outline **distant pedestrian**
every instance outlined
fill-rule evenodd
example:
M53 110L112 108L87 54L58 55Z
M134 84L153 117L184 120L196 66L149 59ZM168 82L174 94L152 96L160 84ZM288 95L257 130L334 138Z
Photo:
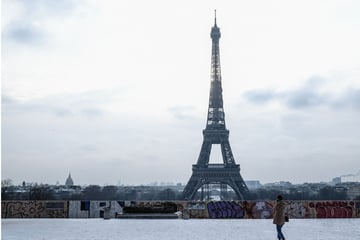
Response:
M285 240L285 238L282 232L282 228L285 223L285 213L286 205L283 201L283 197L280 195L278 195L276 201L276 203L273 209L273 224L276 224L277 236L279 240Z

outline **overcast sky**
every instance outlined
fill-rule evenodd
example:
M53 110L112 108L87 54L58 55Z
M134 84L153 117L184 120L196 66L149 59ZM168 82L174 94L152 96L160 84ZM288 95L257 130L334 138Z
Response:
M360 162L360 2L343 0L261 1L206 1L116 0L112 1L82 0L3 0L1 16L2 46L1 58L2 98L2 179L9 178L17 185L23 181L54 184L58 181L63 183L70 172L76 184L145 184L153 182L186 183L192 174L192 164L196 163L203 139L202 131L205 127L210 86L211 28L214 22L214 9L217 9L217 22L221 32L220 47L226 127L230 130L230 142L236 163L240 164L241 174L245 180L259 180L263 183L289 180L294 183L328 181L335 177L359 172ZM214 145L210 163L221 163L220 148Z

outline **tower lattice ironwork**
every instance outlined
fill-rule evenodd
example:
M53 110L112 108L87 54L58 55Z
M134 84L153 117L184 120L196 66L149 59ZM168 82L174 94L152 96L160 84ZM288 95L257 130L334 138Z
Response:
M208 110L206 127L203 131L203 141L200 153L196 164L192 165L192 175L184 189L183 194L184 198L188 200L194 199L196 194L199 189L206 185L213 184L227 185L231 187L239 200L243 199L243 194L249 191L243 179L240 174L240 165L235 163L229 141L229 130L226 129L225 122L225 115L223 105L220 62L219 41L221 34L216 22L216 11L215 13L215 23L211 30L212 47L211 62L211 84ZM217 164L210 164L209 161L211 150L213 144L220 144L223 163Z

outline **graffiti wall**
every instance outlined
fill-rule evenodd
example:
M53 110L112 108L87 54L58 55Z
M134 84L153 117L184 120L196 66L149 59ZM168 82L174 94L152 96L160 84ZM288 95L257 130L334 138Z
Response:
M89 218L90 216L90 201L69 201L69 218Z
M272 212L275 202L273 201L221 201L199 202L171 201L69 201L2 201L1 206L2 218L107 218L115 218L119 215L123 214L150 213L177 213L180 218L201 218L222 219L226 218L239 219L272 219ZM290 218L360 218L360 201L287 201L287 212Z
M355 202L353 201L321 201L317 202L309 202L309 208L312 209L312 214L316 214L316 218L351 218L356 216L356 213L358 209L356 209Z
M188 218L209 218L208 211L206 211L206 202L187 202L184 206L183 217Z
M218 201L214 202L207 202L207 210L210 218L238 218L261 219L267 219L272 217L272 211L273 203L266 201L258 201L254 202L244 201Z
M173 213L180 211L183 209L182 205L175 202L169 201L151 201L147 202L141 201L132 201L130 205L126 206L126 204L123 208L123 212L128 214L135 213L140 213L144 214L149 213L149 214L154 213L162 214Z
M356 213L355 213L357 218L360 218L360 201L357 201L356 203L355 201L355 205Z
M122 214L123 212L123 206L122 206L120 201L69 201L69 218L103 218L105 217L105 213L106 211L110 218L115 218L118 214Z
M210 218L244 218L245 214L245 212L244 208L240 206L241 205L237 203L232 201L217 201L215 202L208 202L207 205L207 210Z
M360 203L355 201L287 201L287 207L286 211L290 218L351 218L360 217ZM272 218L272 211L273 207L276 203L273 201L218 201L214 202L207 202L207 209L209 218L237 218L260 219L268 219Z
M174 213L180 211L184 209L182 202L173 202L151 201L69 201L69 218L104 218L106 213L111 218L115 218L120 214L143 213Z
M2 200L1 208L2 214L1 213L2 218L67 218L68 214L67 201L7 201L3 202Z

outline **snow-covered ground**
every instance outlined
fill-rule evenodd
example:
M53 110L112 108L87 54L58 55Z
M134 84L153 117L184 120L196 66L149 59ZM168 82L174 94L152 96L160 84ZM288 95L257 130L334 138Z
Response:
M198 219L182 220L154 220L120 219L102 220L104 219L2 219L2 236L2 240L113 240L117 239L126 240L219 240L238 239L251 240L276 240L276 232L271 220L251 220L247 219L231 220L202 220ZM292 219L284 226L283 231L288 240L355 240L360 239L360 219Z

